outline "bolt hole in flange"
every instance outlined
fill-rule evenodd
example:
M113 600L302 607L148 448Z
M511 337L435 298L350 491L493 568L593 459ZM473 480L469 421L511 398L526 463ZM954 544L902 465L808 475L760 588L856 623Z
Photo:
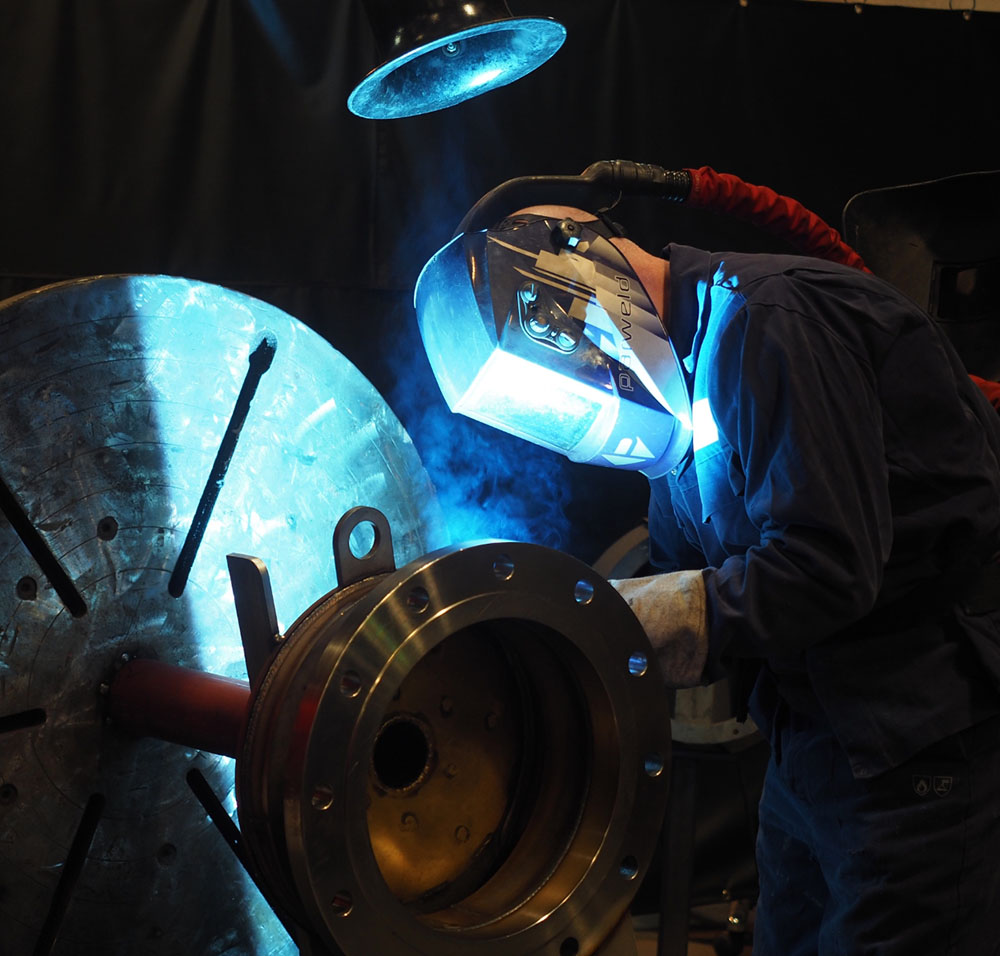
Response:
M492 566L493 573L496 578L501 581L508 581L513 577L515 569L514 563L510 557L504 553L500 553L494 560Z
M345 697L352 698L357 697L362 688L362 683L359 675L354 670L350 670L343 675L340 682L340 691Z
M639 869L639 865L635 856L628 855L621 861L619 869L620 874L627 880L633 880L637 876Z
M643 676L647 672L648 666L648 658L643 652L633 652L628 659L627 665L629 674L635 677Z
M344 890L340 890L334 895L331 901L331 910L335 916L344 917L348 916L351 912L353 908L353 898L351 892Z
M659 777L663 772L666 766L663 756L657 753L647 754L644 760L644 769L647 775L652 778Z
M430 598L426 589L420 586L415 586L409 593L406 600L407 607L413 612L417 614L423 613L428 607L430 602Z
M314 789L311 799L311 804L313 808L319 811L325 811L330 809L333 805L335 797L334 791L331 787L323 786L319 786Z

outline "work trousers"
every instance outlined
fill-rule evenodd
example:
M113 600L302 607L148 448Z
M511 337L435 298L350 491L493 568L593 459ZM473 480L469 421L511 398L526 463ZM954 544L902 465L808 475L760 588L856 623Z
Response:
M872 779L854 779L845 754L822 720L792 713L772 733L772 752L761 801L757 848L760 889L753 936L755 956L989 956L1000 953L1000 718L993 718L935 744L902 765Z

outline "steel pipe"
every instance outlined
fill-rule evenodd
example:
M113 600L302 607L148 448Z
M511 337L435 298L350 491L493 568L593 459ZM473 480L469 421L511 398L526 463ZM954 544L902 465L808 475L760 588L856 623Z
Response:
M110 684L108 696L108 715L117 727L133 735L154 737L211 753L236 757L250 702L250 688L247 682L205 673L152 660L135 659L125 662Z

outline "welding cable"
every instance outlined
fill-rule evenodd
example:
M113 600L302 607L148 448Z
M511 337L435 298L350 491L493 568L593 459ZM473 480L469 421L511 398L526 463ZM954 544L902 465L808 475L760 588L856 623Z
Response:
M871 273L860 255L842 239L838 231L796 200L778 193L772 189L747 183L735 175L719 173L709 167L671 171L655 166L619 161L605 161L589 166L581 179L615 184L624 192L652 194L696 208L701 208L742 219L788 242L806 254L836 262ZM969 377L996 410L1000 414L1000 383L970 373Z
M969 377L979 388L983 392L987 399L995 410L1000 414L1000 383L991 380L987 380L970 372Z
M858 268L866 272L870 271L859 254L844 242L836 230L796 200L780 194L769 188L750 184L731 174L722 174L708 167L685 170L691 176L691 190L684 204L697 208L704 208L748 221L789 242L808 254Z

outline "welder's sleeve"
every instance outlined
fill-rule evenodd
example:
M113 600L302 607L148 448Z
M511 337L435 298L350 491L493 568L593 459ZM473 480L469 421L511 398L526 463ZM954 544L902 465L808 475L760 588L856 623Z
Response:
M636 578L611 581L640 621L656 652L656 660L666 686L672 688L689 688L701 683L706 664L709 644L706 608L706 591L702 572L687 570Z
M725 666L740 658L797 659L809 648L868 615L882 586L884 568L894 539L884 429L896 426L883 418L877 369L867 355L867 344L848 327L849 309L823 300L822 291L806 288L797 307L774 305L743 312L719 342L708 393L720 433L737 452L731 477L738 487L740 505L759 534L759 542L719 563L706 580L712 627L710 654ZM710 521L724 534L724 519L715 502L732 500L733 483L702 490ZM774 298L793 299L798 287L771 289Z

